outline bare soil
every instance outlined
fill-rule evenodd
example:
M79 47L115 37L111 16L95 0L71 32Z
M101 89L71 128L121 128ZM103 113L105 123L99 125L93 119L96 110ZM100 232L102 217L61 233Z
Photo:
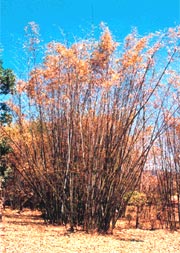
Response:
M176 253L180 253L180 231L171 232L167 230L158 229L154 231L130 228L127 228L128 222L126 221L119 221L113 235L99 235L96 233L88 234L80 230L73 233L68 233L65 227L60 226L46 225L40 217L39 211L24 210L21 214L14 210L7 209L3 215L3 222L0 223L0 253L76 253L142 253L146 253L150 252L155 253L163 253L167 252Z

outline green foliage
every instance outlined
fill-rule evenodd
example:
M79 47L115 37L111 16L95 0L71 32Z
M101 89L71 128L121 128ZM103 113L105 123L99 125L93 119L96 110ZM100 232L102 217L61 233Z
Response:
M4 125L4 124L9 123L12 121L12 116L11 116L9 107L5 104L7 103L0 103L0 123Z
M8 142L7 138L3 138L0 142L0 157L2 157L11 152L12 150Z
M0 162L0 177L7 177L8 173L7 175L8 171L6 174L6 171L8 168L6 156L8 154L11 152L11 148L9 144L8 145L8 140L5 138L3 138L0 142L0 159L1 157Z
M4 69L3 66L2 61L0 61L0 94L1 98L0 103L0 126L10 123L12 119L10 112L10 109L6 103L7 102L2 101L2 96L5 95L12 94L15 83L15 76L12 71L13 70L8 69ZM10 169L8 165L7 159L6 156L11 152L11 148L9 144L8 145L8 141L6 138L2 138L1 140L0 138L0 180L1 182L5 182L8 177L8 176Z
M6 95L13 92L13 90L15 82L15 76L12 71L13 70L8 69L4 69L2 65L3 65L1 60L0 63L0 95L2 94Z
M10 180L12 177L12 173L13 171L11 167L7 167L7 166L4 168L3 167L2 169L4 169L3 174L2 172L1 174L1 167L0 165L0 180L2 184L2 187L6 187L8 180Z
M4 69L3 66L2 61L0 61L0 96L2 95L6 95L14 93L13 92L14 87L15 83L15 76L12 71L13 70L8 69ZM12 119L10 114L10 110L6 103L1 101L0 104L0 122L1 124L5 124L11 122Z
M144 205L147 201L147 199L146 194L136 191L135 190L132 194L132 192L128 192L126 196L126 199L129 199L128 203L135 206L140 206Z
M8 163L7 159L7 155L12 151L11 147L8 142L8 139L6 138L2 138L4 139L0 140L0 182L2 183L2 187L4 187L6 184L7 180L8 180L10 175L12 171L12 170Z

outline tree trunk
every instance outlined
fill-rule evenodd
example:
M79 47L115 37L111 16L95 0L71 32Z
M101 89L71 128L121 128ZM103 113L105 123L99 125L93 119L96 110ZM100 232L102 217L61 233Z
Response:
M139 226L139 216L140 208L141 207L137 206L136 219L136 230Z

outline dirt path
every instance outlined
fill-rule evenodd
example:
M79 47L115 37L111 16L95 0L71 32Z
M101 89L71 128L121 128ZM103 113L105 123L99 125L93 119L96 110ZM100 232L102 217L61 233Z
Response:
M6 211L1 229L3 244L4 249L0 252L5 253L75 253L133 253L180 253L180 231L172 232L174 233L164 230L158 230L152 231L136 229L120 229L120 227L115 228L114 235L108 235L104 236L95 234L87 234L81 231L74 233L68 234L64 227L52 226L44 225L42 220L39 218L38 213L34 212L26 211L21 214L9 210Z

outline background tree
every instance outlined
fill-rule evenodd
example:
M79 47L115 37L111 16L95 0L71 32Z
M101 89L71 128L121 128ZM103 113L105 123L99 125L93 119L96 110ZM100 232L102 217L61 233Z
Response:
M12 94L14 88L15 82L15 77L12 71L12 70L3 68L2 61L0 61L0 99L1 97L0 104L0 126L1 128L5 125L11 122L12 117L11 119L10 109L7 104L4 98L5 95ZM2 132L1 130L0 143L0 157L1 161L0 166L0 176L4 176L5 171L6 167L6 163L4 159L6 154L8 154L10 151L10 147L8 144L8 139L2 136Z
M2 196L2 183L7 177L7 172L9 165L8 167L7 156L8 154L11 150L7 137L5 137L2 131L2 128L11 121L10 109L9 108L4 100L4 96L9 94L12 93L14 87L15 81L15 77L12 71L12 70L3 68L2 61L0 61L0 206L2 206L1 200ZM0 213L2 213L1 209Z
M3 98L4 98L5 95L12 94L14 88L15 80L15 76L12 71L13 70L7 69L5 69L4 70L2 61L0 61L0 96L1 100L0 101L0 121L1 125L4 124L8 123L11 121L11 117L9 112L9 108Z
M136 207L136 220L135 227L138 228L140 224L139 223L140 213L142 212L143 208L146 204L147 203L147 199L146 194L135 191L133 193L129 193L127 194L127 198L129 194L130 194L131 197L130 198L128 202L129 205L132 205Z

